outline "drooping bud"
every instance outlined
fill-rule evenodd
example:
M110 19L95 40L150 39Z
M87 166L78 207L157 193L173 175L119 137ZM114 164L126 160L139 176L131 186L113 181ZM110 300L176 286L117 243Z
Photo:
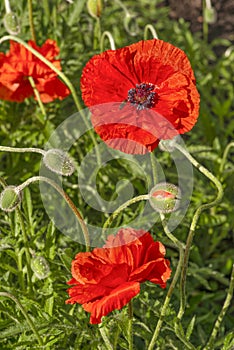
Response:
M88 0L87 3L87 8L90 15L95 18L99 18L101 16L102 8L103 7L102 4L102 0Z
M70 176L75 170L74 164L68 154L61 150L57 149L49 149L45 154L43 158L43 161L46 167L52 171L60 175L66 176Z
M162 182L153 187L149 195L149 201L152 207L158 212L165 213L169 213L177 210L179 207L181 196L181 192L179 188L173 184Z
M12 35L16 35L20 33L20 27L18 18L16 14L12 12L9 12L5 14L3 20L4 26L7 32Z
M8 212L15 210L15 209L19 204L20 203L22 198L21 193L16 186L8 186L1 192L0 197L0 208L5 211Z
M47 278L50 272L50 269L48 263L44 257L40 256L34 256L31 261L31 266L32 270L37 278L41 280Z
M215 9L216 8L209 6L211 7L205 7L203 17L204 15L204 21L209 24L212 24L216 22L217 20L217 13Z

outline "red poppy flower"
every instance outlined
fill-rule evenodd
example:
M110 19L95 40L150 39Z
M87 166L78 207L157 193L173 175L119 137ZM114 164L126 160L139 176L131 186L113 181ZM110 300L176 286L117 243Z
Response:
M132 45L116 50L109 50L93 57L86 65L83 71L81 82L82 97L86 105L92 110L92 122L96 131L109 146L128 153L137 154L143 154L156 148L161 139L170 139L178 134L182 134L192 129L198 117L199 111L199 95L195 85L195 78L189 60L183 51L161 40L153 39L154 40L141 41Z
M70 92L64 83L63 83L57 78L57 74L22 45L11 40L10 45L10 51L6 54L0 53L0 99L16 102L21 102L25 99L35 94L28 79L29 75L33 78L37 89L40 94L41 99L43 103L50 102L57 98L61 100L70 94ZM48 60L55 65L57 69L61 70L60 60L56 60L55 58L59 53L59 49L55 41L48 39L40 48L32 41L27 42L29 45L40 53Z
M101 317L106 315L116 309L120 309L130 301L135 296L140 292L140 284L148 280L165 288L166 282L169 278L171 273L169 261L164 258L165 254L165 247L159 242L154 242L150 234L142 230L136 230L129 228L122 229L114 236L109 236L106 243L103 248L95 248L92 252L78 253L72 263L72 274L73 278L67 283L74 286L67 290L70 297L66 302L72 304L77 303L81 304L85 310L91 313L90 322L92 324L101 323Z

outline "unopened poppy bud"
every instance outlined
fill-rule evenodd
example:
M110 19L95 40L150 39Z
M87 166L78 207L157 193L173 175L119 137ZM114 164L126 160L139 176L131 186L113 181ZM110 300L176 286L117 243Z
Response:
M159 183L155 186L154 186L150 192L149 197L149 201L152 207L157 211L163 213L169 213L177 210L179 207L181 197L181 193L180 189L176 186L172 184L164 182L163 183Z
M43 161L47 168L51 170L51 171L64 176L70 176L75 170L74 164L73 163L68 154L61 150L57 149L49 149L45 154L43 158Z
M8 212L14 211L21 201L21 194L17 187L15 186L8 186L1 192L0 197L0 208L5 211Z
M87 3L87 8L90 15L95 18L99 18L101 16L102 8L102 0L88 0Z
M7 32L12 35L16 35L20 33L20 27L18 18L16 14L12 12L7 12L9 13L6 13L3 19L4 26Z
M48 263L44 257L40 256L36 256L32 258L31 262L31 266L32 270L37 278L39 279L43 279L47 278L50 272L50 269Z
M216 22L217 20L217 13L215 9L216 8L210 7L206 7L204 10L204 21L209 24L212 24Z

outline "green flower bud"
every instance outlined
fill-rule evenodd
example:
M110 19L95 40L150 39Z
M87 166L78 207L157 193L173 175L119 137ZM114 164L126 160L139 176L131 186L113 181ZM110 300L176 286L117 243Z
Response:
M44 257L40 256L36 256L32 258L31 262L31 266L32 270L37 278L41 280L47 278L50 272L50 269L48 263Z
M87 8L90 15L95 18L99 18L101 16L102 8L102 0L88 0L87 3Z
M16 14L12 12L8 12L10 13L6 13L3 19L4 26L7 32L12 35L16 35L20 33L20 27L18 18Z
M0 208L5 211L8 212L14 211L21 201L22 197L20 192L16 186L8 186L1 192L0 197Z
M215 9L216 8L210 7L206 7L204 10L204 21L209 24L214 24L217 20L217 13Z
M181 193L180 189L176 186L172 184L164 182L163 183L159 183L155 186L154 186L150 192L149 197L149 201L152 207L158 212L164 213L168 213L176 211L179 207L181 197Z
M57 149L49 149L45 154L43 158L43 161L47 168L56 173L60 175L66 176L70 176L75 170L74 164L73 163L68 154L61 150Z

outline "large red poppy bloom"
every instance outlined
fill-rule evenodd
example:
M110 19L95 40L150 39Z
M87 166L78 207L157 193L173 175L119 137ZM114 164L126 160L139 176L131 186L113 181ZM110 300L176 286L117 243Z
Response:
M72 286L68 291L70 298L65 302L72 304L77 303L82 304L84 310L91 313L90 324L96 324L101 322L101 317L106 315L116 309L120 309L130 301L135 296L140 292L140 284L146 281L150 281L165 289L166 282L169 278L171 273L169 261L164 258L165 254L165 247L159 242L154 242L150 234L141 230L129 229L121 229L116 236L109 236L106 243L103 248L95 248L92 252L78 253L72 263L72 274L73 278L67 283Z
M16 102L21 102L25 99L35 94L28 79L29 76L33 78L37 89L40 94L41 99L43 103L50 102L57 98L61 100L70 94L70 92L64 83L59 80L56 73L34 55L22 45L11 40L10 45L10 49L8 53L0 53L0 99ZM55 65L57 69L61 70L60 60L54 59L59 53L59 49L55 41L48 39L40 48L32 41L27 42L29 45L40 53L48 60Z
M116 50L109 50L93 57L86 65L83 71L81 82L82 97L86 105L92 110L92 122L96 131L107 144L112 147L128 153L143 154L156 148L161 139L170 139L178 134L182 134L192 129L198 117L199 111L199 95L195 85L195 78L189 60L183 51L164 41L153 39L154 40L141 41L132 45Z

